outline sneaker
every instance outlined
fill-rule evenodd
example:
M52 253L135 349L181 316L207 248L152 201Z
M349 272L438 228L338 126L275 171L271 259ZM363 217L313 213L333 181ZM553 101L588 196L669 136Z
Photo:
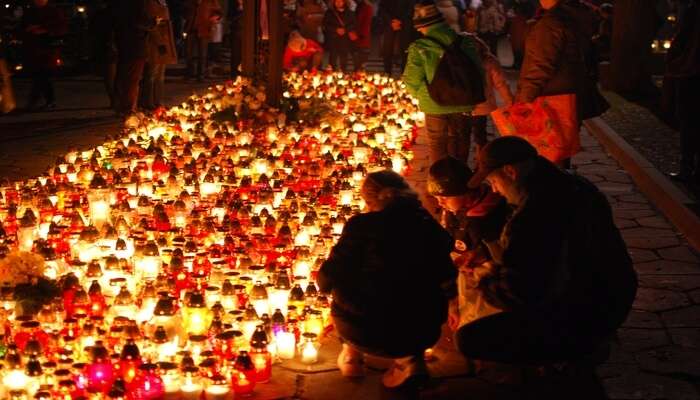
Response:
M396 388L402 386L411 384L420 386L426 383L429 378L429 375L425 361L423 356L408 357L395 360L391 368L383 375L382 380L383 385L388 388Z
M342 344L342 350L338 356L337 363L341 373L345 377L361 377L365 375L363 358L363 354L350 346L346 344Z

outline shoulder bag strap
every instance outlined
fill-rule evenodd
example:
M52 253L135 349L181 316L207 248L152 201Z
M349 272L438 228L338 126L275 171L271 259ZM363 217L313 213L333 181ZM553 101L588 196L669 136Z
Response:
M332 8L332 11L333 13L340 25L341 26L344 28L345 27L345 23L344 22L340 16L335 8Z

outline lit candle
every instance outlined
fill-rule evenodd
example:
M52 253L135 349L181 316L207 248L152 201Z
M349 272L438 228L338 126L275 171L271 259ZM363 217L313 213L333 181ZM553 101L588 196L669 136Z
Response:
M295 335L290 332L279 332L276 336L277 349L279 357L283 359L290 359L294 358L296 345L295 340Z
M232 398L230 394L230 389L226 385L222 385L216 384L218 385L211 385L205 390L206 396L206 400L228 400Z
M312 341L307 341L302 348L301 361L306 364L312 364L318 362L318 352L315 346Z

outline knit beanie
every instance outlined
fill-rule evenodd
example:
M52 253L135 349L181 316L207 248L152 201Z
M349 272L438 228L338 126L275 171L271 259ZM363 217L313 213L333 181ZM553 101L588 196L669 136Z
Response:
M464 162L452 157L447 157L433 163L429 170L429 175L427 184L429 193L434 196L441 196L450 197L463 195L470 191L467 184L473 175L472 171Z
M434 1L417 2L414 8L413 23L416 29L428 27L440 23L444 22L444 17L437 7Z

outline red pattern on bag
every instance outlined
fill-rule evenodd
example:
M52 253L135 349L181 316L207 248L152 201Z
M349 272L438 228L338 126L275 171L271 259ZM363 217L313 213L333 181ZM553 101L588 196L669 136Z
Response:
M540 155L555 163L571 157L580 151L580 144L579 125L576 110L576 96L572 94L539 97L531 103L522 103L492 111L491 116L498 131L502 136L515 135L525 139L535 147Z

